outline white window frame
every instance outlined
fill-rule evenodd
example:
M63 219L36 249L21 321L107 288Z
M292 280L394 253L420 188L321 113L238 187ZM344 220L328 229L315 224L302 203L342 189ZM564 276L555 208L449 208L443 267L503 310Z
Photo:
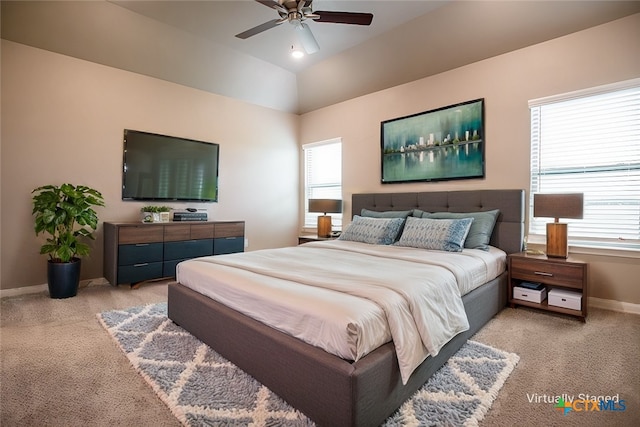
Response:
M315 230L317 227L317 221L318 213L310 213L308 210L308 202L309 198L313 198L314 192L318 198L342 199L342 138L333 138L328 140L305 144L302 147L302 151L304 181L303 198L304 208L303 231ZM326 146L329 145L339 145L340 158L331 160L332 164L327 167L336 168L334 171L339 173L339 180L334 182L310 183L310 175L308 169L309 165L307 156L310 149ZM332 228L335 232L342 229L342 213L328 213L332 218Z
M584 218L580 220L562 220L569 223L569 241L572 248L582 248L578 252L595 253L609 252L616 255L640 257L640 213L634 224L636 208L626 211L634 228L630 239L628 234L623 237L614 234L598 236L597 233L589 232L589 228L596 230L603 214L598 215L598 208L603 209L602 195L598 196L594 190L601 187L588 187L588 180L598 176L593 165L577 173L572 174L573 178L569 178L569 173L564 174L559 168L554 169L548 162L541 166L540 161L544 162L545 152L540 153L541 141L545 136L541 135L541 113L545 106L627 90L640 90L640 78L626 81L529 101L531 112L531 162L528 241L536 243L544 241L544 225L554 219L540 218L533 218L533 194L537 192L585 192ZM631 150L635 152L635 159L624 164L616 164L614 168L627 170L629 174L637 177L640 172L640 163L637 155L640 151L640 112L637 127L634 119L632 129L637 129L633 138ZM621 213L626 210L621 205L630 201L640 205L640 191L637 186L630 185L626 200L613 200L614 204ZM571 164L572 159L568 158L565 166L568 172L578 172L575 164ZM597 135L592 141L603 141L603 136ZM546 155L553 156L552 150L547 148ZM638 98L634 96L634 102L638 103ZM569 185L569 179L575 183ZM552 159L563 158L558 156Z

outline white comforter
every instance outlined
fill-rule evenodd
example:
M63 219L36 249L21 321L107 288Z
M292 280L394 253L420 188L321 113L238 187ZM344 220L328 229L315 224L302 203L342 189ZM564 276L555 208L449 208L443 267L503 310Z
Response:
M254 318L346 359L357 360L380 345L392 339L397 352L402 378L405 383L415 368L430 354L435 356L449 340L469 327L461 298L461 288L464 293L497 276L505 266L495 262L496 254L477 250L465 250L461 253L449 253L391 246L381 246L342 241L324 241L293 247L194 259L178 264L177 279L180 283Z

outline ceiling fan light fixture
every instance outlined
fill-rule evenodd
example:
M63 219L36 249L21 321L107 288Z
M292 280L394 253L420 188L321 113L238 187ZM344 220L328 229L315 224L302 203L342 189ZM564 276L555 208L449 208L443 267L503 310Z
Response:
M307 54L312 54L318 52L320 48L308 25L302 22L294 27L297 34L299 40Z
M296 59L300 59L304 57L305 55L304 51L301 50L292 46L291 49L291 56Z

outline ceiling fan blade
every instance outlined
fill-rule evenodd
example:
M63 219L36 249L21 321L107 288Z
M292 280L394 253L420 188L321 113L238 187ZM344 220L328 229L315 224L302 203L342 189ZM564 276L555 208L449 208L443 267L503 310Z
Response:
M320 48L308 25L304 23L301 23L295 27L296 32L301 43L303 47L307 54L312 54L318 52Z
M276 19L269 21L257 26L238 34L235 37L242 39L246 39L250 37L272 28L280 24L285 21L282 19Z
M255 0L255 1L264 5L270 8L274 9L278 11L286 14L288 13L287 9L282 6L278 1L274 0Z
M360 25L370 25L373 18L373 14L369 13L345 12L323 11L314 11L313 14L319 16L319 18L314 18L314 21L319 22L336 23Z

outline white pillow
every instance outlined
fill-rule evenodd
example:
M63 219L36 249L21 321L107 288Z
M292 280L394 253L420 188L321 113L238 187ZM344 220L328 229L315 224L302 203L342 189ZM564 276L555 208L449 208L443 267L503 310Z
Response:
M343 240L367 243L372 244L389 245L395 242L405 220L404 218L382 218L362 217L356 214L346 230L341 233L339 240Z
M404 229L400 238L394 245L453 252L461 252L474 218L452 219L436 219L408 217L406 221Z

